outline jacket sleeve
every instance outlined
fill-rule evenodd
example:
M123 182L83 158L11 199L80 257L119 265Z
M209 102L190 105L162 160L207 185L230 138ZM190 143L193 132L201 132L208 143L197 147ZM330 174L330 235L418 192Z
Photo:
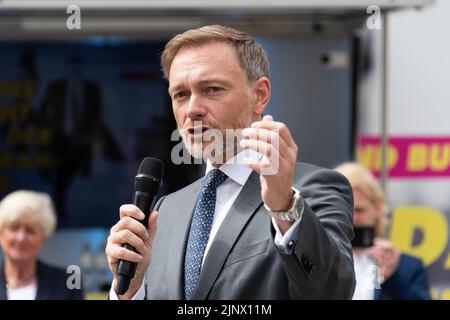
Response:
M380 299L387 299L387 298L399 300L431 300L427 278L426 271L422 263L419 259L402 254L400 260L399 265L393 275L381 285L381 290Z
M353 198L351 186L345 177L333 170L321 169L307 175L295 184L300 191L305 200L305 206L301 222L296 228L291 239L292 254L284 254L280 252L289 281L290 296L295 299L351 299L355 285L355 278L351 242L353 235Z

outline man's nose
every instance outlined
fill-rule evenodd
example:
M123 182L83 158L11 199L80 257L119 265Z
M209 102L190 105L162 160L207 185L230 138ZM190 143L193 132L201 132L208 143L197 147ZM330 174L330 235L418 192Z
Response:
M207 113L207 109L202 98L198 95L196 94L191 94L187 110L187 117L191 119L192 121L199 120L203 119L206 115Z

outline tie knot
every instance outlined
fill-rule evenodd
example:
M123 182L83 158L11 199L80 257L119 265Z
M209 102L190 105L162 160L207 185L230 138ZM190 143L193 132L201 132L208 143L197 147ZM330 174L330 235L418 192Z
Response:
M222 183L227 179L227 175L220 170L218 169L211 169L206 176L203 184L205 188L213 188L215 189Z

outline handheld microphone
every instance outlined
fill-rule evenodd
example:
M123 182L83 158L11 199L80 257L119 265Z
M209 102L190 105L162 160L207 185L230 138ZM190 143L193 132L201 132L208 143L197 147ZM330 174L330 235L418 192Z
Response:
M162 179L164 171L164 163L160 160L155 158L147 157L142 160L135 179L134 188L133 204L139 208L145 215L145 217L141 222L146 228L148 223L148 219L155 202L156 198ZM117 288L116 290L118 295L122 295L128 290L130 283L134 276L136 269L137 263L130 262L125 260L120 260L118 264L118 277ZM129 250L136 252L136 249L127 243L122 246Z

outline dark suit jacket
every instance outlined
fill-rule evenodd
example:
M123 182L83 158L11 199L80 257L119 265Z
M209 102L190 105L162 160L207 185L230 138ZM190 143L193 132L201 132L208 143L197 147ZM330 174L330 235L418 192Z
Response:
M311 165L299 163L296 170L295 185L301 191L306 203L302 219L290 245L292 254L281 254L274 244L274 229L270 218L266 213L261 197L260 177L256 172L252 173L231 208L218 231L205 259L193 299L350 299L353 294L355 282L351 244L353 233L352 223L353 205L352 191L349 183L342 175L333 170L323 169ZM186 187L159 200L156 207L160 214L147 279L146 297L150 299L184 299L184 280L183 269L186 244L192 216L202 184L203 178Z
M72 290L68 289L66 283L67 279L70 275L64 270L59 268L53 267L38 261L37 270L38 286L36 296L36 300L83 300L83 293L81 289L74 289ZM4 263L2 263L0 273L0 300L7 300L7 294L4 270Z
M67 114L66 97L68 86L67 80L54 80L49 84L39 108L38 117L42 124L49 126L54 130L54 152L59 156L66 167L68 162L80 169L86 175L90 170L92 157L93 147L96 142L99 142L102 153L107 159L118 161L124 159L121 151L112 132L101 119L102 114L102 103L101 88L95 82L88 80L83 80L83 99L80 112L74 120L74 127L70 133L66 132L64 126ZM75 164L73 159L75 156L76 159ZM62 170L67 171L67 167Z
M394 274L381 285L381 289L375 289L375 300L431 300L426 272L421 260L405 254L402 254L398 267Z
M54 137L52 144L52 152L62 163L62 171L68 171L80 169L85 175L90 172L92 158L93 146L95 142L95 137L101 126L100 120L101 114L101 94L100 87L93 82L86 80L83 81L83 101L79 115L73 120L74 126L71 132L66 132L64 127L67 114L66 105L66 96L68 88L68 84L66 80L56 80L49 84L39 108L38 117L43 124L52 128Z
M67 80L56 80L50 83L44 95L44 97L40 106L40 116L50 122L54 128L59 128L62 132L66 114L65 108L66 102ZM75 129L79 130L78 134L83 130L92 130L93 127L98 124L101 116L101 91L99 86L94 82L87 80L83 80L83 101L81 113L79 119L75 119L77 122L77 126Z

